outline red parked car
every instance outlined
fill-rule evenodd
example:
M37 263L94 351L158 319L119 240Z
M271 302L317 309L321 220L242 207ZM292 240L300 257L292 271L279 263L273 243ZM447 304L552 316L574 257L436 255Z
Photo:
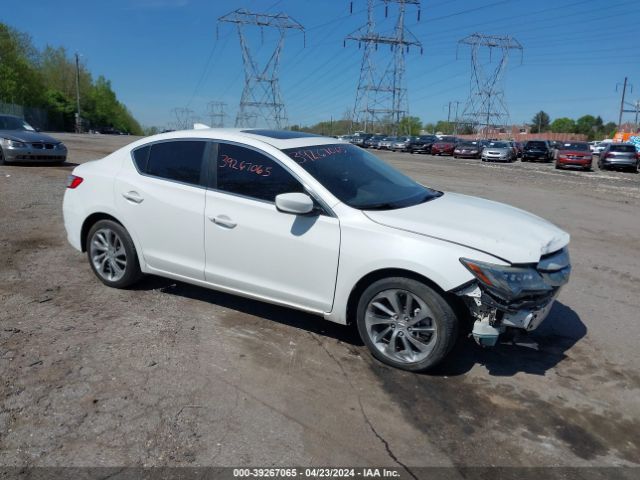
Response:
M443 137L434 143L431 147L431 155L448 155L452 156L454 152L455 147L459 140L455 137L451 136Z
M589 144L586 142L564 142L557 146L556 161L555 165L556 169L576 167L589 171L592 169L592 153Z

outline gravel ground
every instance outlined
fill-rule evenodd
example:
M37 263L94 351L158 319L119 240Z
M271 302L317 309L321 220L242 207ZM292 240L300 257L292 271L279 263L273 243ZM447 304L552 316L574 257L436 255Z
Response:
M309 315L151 276L132 290L109 290L93 276L85 257L68 246L60 212L65 180L74 165L99 157L131 141L133 137L68 135L59 135L70 147L69 162L62 166L0 166L0 466L106 466L359 465L394 466L409 470L422 466L640 466L640 321L640 258L637 247L640 236L640 176L628 173L555 171L549 164L484 164L479 161L394 153L377 153L425 185L510 203L545 217L572 234L573 277L540 330L515 342L484 351L462 337L450 358L437 371L420 376L388 368L374 361L351 330Z

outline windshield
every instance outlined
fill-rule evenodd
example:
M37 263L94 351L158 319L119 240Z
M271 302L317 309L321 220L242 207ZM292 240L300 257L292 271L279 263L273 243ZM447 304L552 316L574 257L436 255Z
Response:
M488 146L492 148L509 148L510 146L505 142L491 142Z
M531 141L526 144L526 148L546 148L546 143L541 141Z
M445 143L455 143L457 139L455 138L457 137L443 137L438 141Z
M458 145L458 148L475 148L478 146L474 143L466 142L468 143L462 143Z
M370 153L353 145L331 144L288 149L282 150L309 173L342 202L354 208L365 210L377 209L386 210L407 207L428 201L441 195L441 193L422 186Z
M565 143L558 147L562 150L583 151L590 151L589 144L587 143Z
M34 131L35 129L25 121L19 118L11 116L0 116L0 130L18 130L22 131L26 130L30 131Z

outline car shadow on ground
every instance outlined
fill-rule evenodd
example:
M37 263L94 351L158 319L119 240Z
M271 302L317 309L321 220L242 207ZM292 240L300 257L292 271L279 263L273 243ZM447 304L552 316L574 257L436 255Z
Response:
M454 348L443 362L426 374L438 376L453 376L465 374L475 365L483 365L491 376L512 376L519 372L535 375L543 375L567 358L566 352L588 333L586 326L574 310L557 300L547 318L535 332L518 334L511 339L502 341L493 348L482 348L476 345L473 339L467 336L461 336Z
M136 290L158 290L165 293L208 303L292 327L338 340L353 346L364 346L357 333L356 329L324 320L322 317L293 309L246 298L155 276L148 275L131 289Z
M483 349L465 334L461 334L454 348L442 363L425 374L432 376L454 376L463 375L476 365L483 365L491 376L512 376L519 372L537 375L543 375L567 357L565 353L587 334L587 328L575 311L560 302L556 302L547 318L534 333L517 335L513 339L499 343L496 347ZM208 303L338 340L350 345L365 348L363 343L354 327L341 325L326 321L321 317L284 307L245 298L159 277L148 275L132 289L145 291L158 290L165 293Z
M80 164L72 162L66 161L62 163L46 162L28 162L23 163L17 162L6 164L4 166L17 167L27 168L42 167L65 167L69 168L70 167L74 168Z

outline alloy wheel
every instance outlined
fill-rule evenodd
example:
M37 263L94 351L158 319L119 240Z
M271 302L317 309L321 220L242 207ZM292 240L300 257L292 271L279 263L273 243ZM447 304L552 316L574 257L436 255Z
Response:
M433 312L422 299L410 291L399 289L390 289L378 292L367 305L365 316L366 332L376 349L385 356L394 361L404 363L414 363L422 361L431 353L435 346L438 334Z
M96 272L103 278L111 282L117 282L125 275L127 264L127 257L125 248L121 238L115 231L109 228L101 228L94 233L90 243L90 257Z

